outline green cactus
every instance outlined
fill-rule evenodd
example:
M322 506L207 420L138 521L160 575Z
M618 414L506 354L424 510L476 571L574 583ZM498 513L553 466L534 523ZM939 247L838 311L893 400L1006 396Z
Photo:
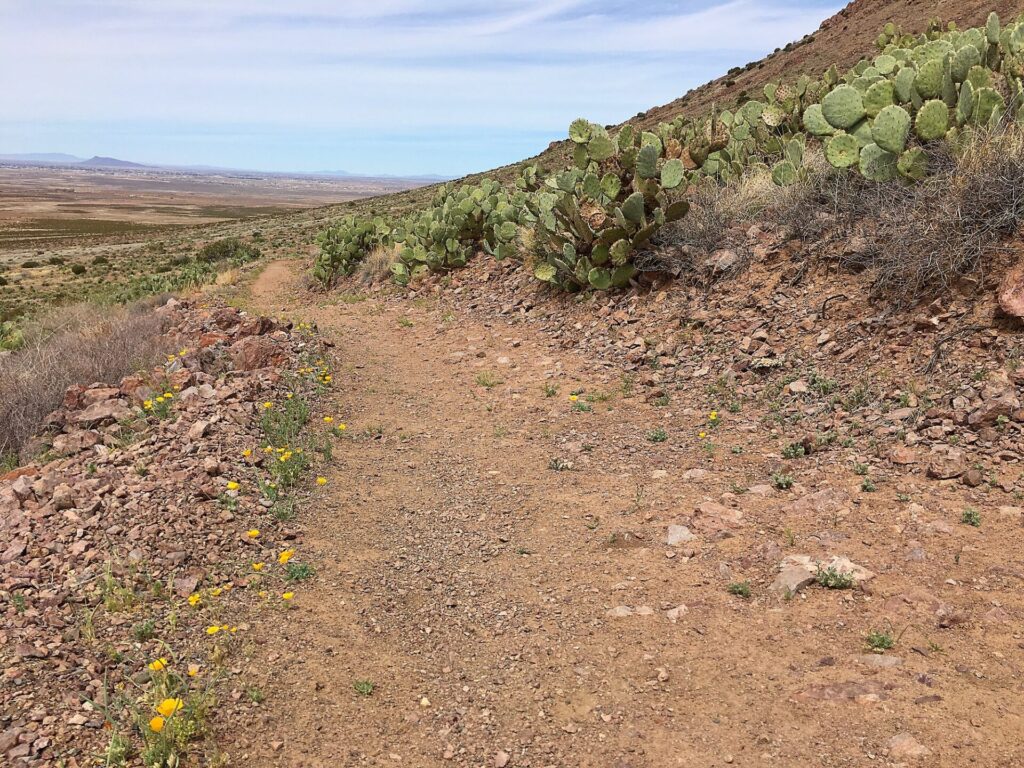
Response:
M866 112L869 117L874 118L885 108L894 103L894 84L888 80L880 80L869 87L863 99L863 104Z
M772 178L774 183L778 186L783 187L788 186L796 182L798 178L798 172L796 167L787 159L776 164L772 170Z
M896 58L889 54L883 54L875 58L874 65L879 73L886 76L891 75L895 70L898 63Z
M863 175L870 180L880 182L892 180L897 174L897 156L882 149L877 144L871 143L862 149L860 155L860 170Z
M839 85L825 96L822 102L822 113L829 124L838 129L848 129L861 120L866 114L861 93L855 88L849 85Z
M946 133L949 127L949 109L943 101L933 99L924 103L917 113L915 120L915 134L923 141L932 141L942 138Z
M992 11L987 18L986 27L986 37L988 42L992 45L998 44L1000 37L1000 21L996 12Z
M838 133L827 140L825 146L825 154L828 161L834 168L848 168L858 164L860 153L860 145L854 136L844 133Z
M916 147L903 152L900 156L897 162L897 172L904 178L911 181L917 181L922 179L927 175L928 165L928 157L924 150L919 147Z
M587 152L590 160L600 163L614 156L616 152L616 146L607 134L594 135L587 144Z
M674 159L666 162L661 171L661 184L664 189L674 189L679 186L685 178L685 169L680 159Z
M832 127L824 117L820 104L812 104L804 111L803 118L803 125L808 132L815 136L827 136L835 133L836 129Z
M891 105L879 112L872 125L871 132L874 143L887 152L898 154L902 153L905 149L911 125L911 118L905 109L899 106Z
M970 121L974 113L975 100L974 95L974 88L970 80L966 80L961 85L957 106L956 115L957 124L961 126Z
M895 98L899 103L906 104L911 102L915 93L914 84L916 77L916 71L912 66L907 66L900 69L894 80L894 92Z
M966 45L957 51L952 60L952 74L953 80L957 83L961 83L966 80L971 68L981 64L981 55L976 47L972 45Z
M592 124L584 118L578 118L571 123L569 130L569 137L571 141L577 144L587 144L590 140L592 136Z
M944 73L944 59L931 58L922 62L919 67L914 82L914 88L923 99L936 99L942 96Z
M1001 94L993 88L979 88L975 94L975 107L973 117L973 122L978 125L987 125L991 122L1000 119L1005 109L1005 102Z

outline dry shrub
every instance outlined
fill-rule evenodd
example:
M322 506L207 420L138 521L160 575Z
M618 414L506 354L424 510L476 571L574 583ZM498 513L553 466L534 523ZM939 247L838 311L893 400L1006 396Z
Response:
M976 135L961 152L940 151L932 154L932 176L913 186L894 184L876 185L866 191L857 206L863 218L861 232L869 243L864 252L848 260L851 266L874 268L876 291L905 306L948 290L961 278L971 273L982 277L990 255L997 251L1005 238L1015 233L1024 219L1024 132L1014 124Z
M390 266L398 260L398 246L389 247L377 246L370 251L359 265L358 270L358 279L365 285L369 285L386 280L391 276Z
M65 390L73 384L116 383L124 376L152 365L162 356L162 345L158 342L164 328L161 319L150 310L99 307L94 305L81 304L55 309L32 322L25 328L25 346L0 358L0 457L20 454L30 437L38 432L46 416L60 405Z
M690 211L683 219L666 226L659 230L652 242L652 249L639 257L638 266L645 271L663 271L679 276L695 277L705 270L705 262L713 252L724 249L733 251L739 257L727 273L734 274L746 266L750 256L746 241L745 230L751 220L757 217L778 193L778 189L771 180L770 174L753 172L746 175L736 182L725 185L709 185L700 187L689 196Z

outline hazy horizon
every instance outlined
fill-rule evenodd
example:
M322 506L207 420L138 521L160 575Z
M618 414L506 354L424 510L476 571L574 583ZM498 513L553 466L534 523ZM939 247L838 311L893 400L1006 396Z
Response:
M51 0L44 5L26 0L7 0L0 8L0 67L9 74L0 126L0 154L60 152L88 158L97 155L156 165L202 165L282 172L347 171L358 175L457 176L514 162L542 151L550 141L564 138L569 121L580 116L602 123L619 123L642 110L671 101L687 91L809 33L843 4L826 0L707 2L656 0L622 6L609 0L495 0L486 10L470 0L379 0L373 3L296 0L285 7L258 0L140 2L136 0Z

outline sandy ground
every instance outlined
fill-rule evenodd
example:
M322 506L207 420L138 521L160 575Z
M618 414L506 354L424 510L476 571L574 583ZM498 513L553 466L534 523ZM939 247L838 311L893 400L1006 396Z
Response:
M343 303L303 293L292 263L272 264L253 287L253 301L262 311L315 321L338 351L336 418L347 423L352 447L338 448L325 495L298 518L306 532L300 551L318 566L316 579L303 584L288 620L255 628L257 653L244 670L268 695L260 715L219 735L233 760L253 766L724 766L1024 765L1021 683L1020 585L1019 520L985 509L982 529L959 525L959 491L910 479L887 493L861 494L849 469L819 461L787 492L765 485L766 467L777 448L754 409L725 414L714 435L714 456L697 436L708 418L680 401L661 409L621 392L618 372L566 350L532 329L450 313L439 301ZM830 590L813 584L787 600L769 590L783 555L846 556L877 574L859 590ZM891 627L897 645L883 654L868 652L866 634ZM687 523L695 538L670 547L665 536L673 523ZM568 395L577 390L596 395L590 413L576 410ZM726 588L741 581L752 589L746 600ZM658 425L669 437L655 444L646 436ZM354 690L359 681L373 683L369 696Z

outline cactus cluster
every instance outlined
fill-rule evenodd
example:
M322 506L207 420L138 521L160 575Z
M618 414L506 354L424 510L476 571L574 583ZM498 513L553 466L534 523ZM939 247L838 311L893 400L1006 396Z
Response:
M868 179L884 181L899 177L911 182L927 174L927 155L920 145L944 139L954 141L975 128L995 125L1006 116L1008 104L1020 110L1024 69L1024 24L1020 20L1003 28L996 13L991 13L985 26L961 31L951 24L946 30L934 20L925 35L906 35L890 23L877 41L881 53L872 60L861 60L823 97L820 108L812 104L804 111L804 124L809 132L825 139L825 157L836 168L856 168Z
M318 238L321 251L313 270L314 277L326 286L330 286L340 276L349 275L369 250L386 242L391 233L390 229L382 219L364 220L349 216L322 231Z
M671 196L689 177L680 155L687 150L676 137L636 131L628 125L613 137L601 126L579 119L571 125L569 135L574 147L574 167L544 179L525 201L532 224L532 265L535 278L571 291L586 287L601 289L625 286L637 271L632 261L636 252L663 224L683 218L689 205L681 200L673 201Z
M911 183L928 175L928 144L942 140L959 143L973 131L1007 119L1024 120L1024 17L1004 25L994 12L983 27L961 30L932 21L924 34L912 35L889 23L877 39L878 54L842 73L833 65L816 80L803 75L796 83L768 83L756 99L746 98L727 111L714 109L700 119L680 118L643 132L627 124L615 133L581 118L570 125L571 167L547 173L533 166L525 167L513 187L486 178L476 185L444 185L427 208L395 221L346 219L323 232L315 275L327 285L350 269L374 245L398 245L400 261L393 266L395 280L403 285L418 274L461 267L480 249L498 259L523 259L537 279L567 290L602 289L626 285L636 272L635 257L658 228L687 214L686 194L700 185L726 183L755 168L767 173L781 187L805 178L807 145L816 143L831 166L858 172L870 180Z

